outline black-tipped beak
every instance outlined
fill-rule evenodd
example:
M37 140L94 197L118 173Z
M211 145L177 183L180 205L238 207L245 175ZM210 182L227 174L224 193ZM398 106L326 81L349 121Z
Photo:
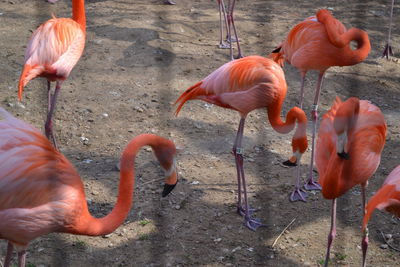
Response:
M280 52L281 48L282 47L278 47L272 51L272 53L276 53Z
M171 185L169 184L164 184L164 188L162 193L162 197L165 197L175 188L176 184Z
M297 161L295 162L293 162L289 160L286 161L282 163L282 164L286 166L297 166Z
M348 160L349 160L350 157L348 153L344 152L339 152L341 153L337 153L338 156L343 159Z

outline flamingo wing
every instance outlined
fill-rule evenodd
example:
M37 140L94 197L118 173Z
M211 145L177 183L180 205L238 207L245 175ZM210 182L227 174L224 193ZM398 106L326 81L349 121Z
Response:
M282 95L282 89L285 96L287 87L282 68L276 63L270 59L258 56L250 56L226 63L213 72L202 81L191 87L184 92L177 101L179 104L176 114L187 100L198 99L224 107L233 109L241 112L246 113L256 108L265 107L272 101Z
M39 65L49 69L50 70L56 70L58 76L67 76L80 57L83 51L85 39L85 34L78 23L71 19L67 18L53 18L42 24L33 34L28 44L25 55L25 63L31 65Z
M322 175L321 174L326 172L326 169L332 153L336 153L336 145L337 137L334 133L333 121L336 113L339 107L342 102L337 96L330 110L323 116L318 132L318 136L316 145L315 160L317 169L321 179Z
M71 71L78 61L82 54L85 42L85 33L77 22L68 18L53 18L42 24L33 34L28 44L25 54L25 62L19 83L19 99L21 99L23 88L29 81L38 76L43 75L52 80L60 79L62 80L68 77Z
M400 164L392 171L386 179L383 185L377 192L369 201L366 207L366 213L364 217L363 224L363 228L364 230L374 210L377 208L381 210L384 209L400 218Z
M66 197L63 192L64 186L83 186L75 170L69 162L62 154L55 150L47 139L38 130L26 123L15 118L2 108L0 108L0 117L4 118L0 122L0 211L12 208L30 208L45 204L55 200L62 200Z

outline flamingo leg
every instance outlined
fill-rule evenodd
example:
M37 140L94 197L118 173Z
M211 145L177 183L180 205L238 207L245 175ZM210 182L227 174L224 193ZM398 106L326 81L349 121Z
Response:
M51 102L51 96L52 98L51 89L51 82L49 81L47 81L48 98L48 106L47 110L48 114L50 112Z
M388 56L393 56L393 53L392 48L390 44L391 34L392 20L393 14L394 0L392 0L391 10L390 14L390 18L388 34L388 38L387 43L383 52L382 57L386 57L387 60L390 57Z
M237 44L238 50L238 56L235 58L241 58L243 57L241 52L238 35L237 36L237 31L234 23L233 14L234 9L235 5L235 0L229 1L229 6L227 15L228 27L228 35L230 46L230 56L232 61L234 59L233 54L232 40L231 31L231 26L232 26Z
M26 250L21 250L23 251L19 251L18 254L18 267L25 267L26 259Z
M53 133L52 126L52 117L55 109L57 98L58 95L61 87L61 82L57 81L56 84L55 92L54 92L53 96L51 96L49 111L48 112L46 121L45 126L45 134L48 139L53 142L54 147L58 150L58 147Z
M332 243L336 235L336 199L333 199L332 203L331 220L331 227L330 232L328 236L328 242L326 256L324 264L325 267L327 267L329 262L330 255L330 251Z
M362 266L365 267L366 265L366 257L369 240L368 239L368 229L367 226L363 233L363 237L361 245L362 249L363 258L362 262ZM366 212L365 208L366 204L366 196L365 192L366 184L363 184L361 185L362 189L362 198L363 216L364 216Z
M322 85L323 78L324 72L321 72L318 77L317 88L315 95L313 107L311 114L312 118L313 130L312 140L311 155L311 160L309 172L309 178L304 187L307 190L321 190L321 186L313 179L313 172L315 152L315 141L317 124L318 116L318 107L320 92Z
M304 93L304 87L306 72L301 72L301 82L300 97L300 101L299 106L300 104L300 109L303 109L303 105Z
M6 256L4 262L4 266L2 267L9 267L12 259L13 250L14 248L12 243L10 242L8 242L7 251Z
M306 199L308 194L301 188L300 183L300 161L298 161L297 164L295 178L296 176L295 183L295 189L290 195L289 199L291 202L300 201L306 202Z
M265 225L261 223L259 219L253 218L252 219L251 214L254 210L249 207L247 193L246 184L243 165L243 157L242 140L244 128L245 118L241 118L234 145L233 149L233 153L235 157L237 171L238 177L238 203L237 210L238 208L238 213L245 217L245 225L250 229L254 231L259 227ZM241 196L243 190L244 208L242 205Z
M228 32L228 24L226 12L225 7L223 0L217 0L219 9L220 23L220 39L219 48L223 49L227 49L230 48L230 45L224 42L223 39L223 25L225 22L226 32Z

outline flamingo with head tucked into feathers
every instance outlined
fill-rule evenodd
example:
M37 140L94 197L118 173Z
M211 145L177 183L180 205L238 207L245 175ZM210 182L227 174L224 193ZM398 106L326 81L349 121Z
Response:
M331 245L336 233L336 199L358 184L361 185L362 193L363 213L365 209L365 190L369 179L375 172L379 165L383 148L385 143L387 127L382 113L379 108L367 101L352 97L343 103L338 97L329 111L323 116L318 133L318 138L316 148L316 165L319 176L319 182L322 187L322 193L325 199L332 199L331 228L328 237L328 243L325 263L326 267L328 264ZM362 242L362 247L363 255L365 255L368 245L368 237L365 231Z
M177 174L175 164L176 151L174 143L168 140L152 134L145 134L137 136L130 141L123 152L121 158L120 180L118 198L114 208L108 215L102 218L95 218L89 212L82 181L77 172L68 160L36 129L30 125L14 117L0 107L0 239L8 240L8 248L3 267L9 267L12 259L13 248L18 250L18 267L25 267L26 250L29 243L33 240L48 233L57 232L94 236L104 235L112 232L123 223L132 206L134 183L134 166L136 154L142 146L147 145L151 146L157 158L167 175L162 196L168 195L177 184Z
M292 131L295 127L296 121L298 125L292 140L293 157L293 161L297 160L298 166L296 187L291 195L291 199L300 196L299 173L300 158L307 148L306 126L307 120L304 111L297 107L292 108L286 116L286 122L282 121L280 115L287 90L287 86L284 74L282 68L276 63L270 59L258 56L249 56L226 63L199 82L185 91L175 102L179 105L176 110L176 116L187 100L193 100L197 99L239 112L240 116L239 126L234 144L233 151L235 158L237 171L238 191L238 199L237 210L239 214L244 215L245 219L245 223L248 228L255 230L262 225L259 220L251 217L247 196L246 183L243 166L243 155L242 140L245 120L248 113L255 109L263 108L267 109L269 121L274 130L282 134L286 134ZM242 193L243 191L244 207L242 204Z
M47 117L45 125L45 133L48 138L52 140L53 144L57 147L52 128L52 118L55 108L57 97L63 81L67 79L74 66L75 66L82 54L85 46L86 26L86 21L84 4L84 0L72 0L72 19L68 18L52 18L41 25L32 35L25 52L25 61L19 81L18 92L18 99L22 99L23 90L29 81L37 77L44 77L47 79L48 101L48 108ZM51 92L51 82L57 82L54 93ZM56 2L53 0L48 0L51 2Z
M313 174L315 138L317 126L319 98L324 74L329 67L336 66L348 66L357 64L365 60L370 50L370 44L367 32L354 28L347 30L343 24L332 16L328 10L319 10L315 16L310 17L294 26L289 33L281 45L270 54L270 57L282 65L285 61L299 69L301 76L300 109L303 106L304 84L306 73L310 70L315 70L319 71L318 81L311 114L313 125L313 130L311 151L311 160L309 172L309 177L304 187L309 190L318 190L322 188L314 181ZM353 50L350 45L351 41L357 42L357 49Z

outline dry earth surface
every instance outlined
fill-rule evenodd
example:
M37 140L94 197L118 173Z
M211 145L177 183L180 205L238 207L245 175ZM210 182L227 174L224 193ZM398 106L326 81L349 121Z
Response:
M218 13L216 1L204 0L178 0L175 6L163 5L161 0L88 0L86 4L87 14L87 41L83 56L62 88L55 117L55 130L61 150L73 163L82 177L92 214L99 217L108 213L114 205L119 176L116 166L123 148L132 137L141 133L154 133L172 139L181 149L178 160L180 183L169 197L161 199L163 172L149 150L144 148L136 162L136 189L134 206L125 223L109 236L97 237L51 234L31 242L26 266L311 266L318 266L323 262L330 221L330 201L324 200L319 192L310 195L307 203L289 203L288 196L293 184L293 169L284 167L280 164L289 157L291 135L280 135L274 132L266 119L266 110L253 111L248 118L245 129L245 170L249 186L251 205L259 209L256 215L267 225L253 232L244 227L242 218L236 214L236 172L231 150L239 119L238 113L196 101L187 103L179 117L173 117L175 99L187 88L229 60L229 51L218 49ZM382 109L388 124L387 140L379 169L370 180L368 197L375 192L392 169L399 164L399 89L400 65L396 57L389 61L379 58L385 43L388 26L389 0L369 1L239 0L236 11L237 25L244 55L266 55L282 40L293 25L323 8L327 8L348 27L357 27L368 31L373 49L364 63L351 67L328 69L321 97L320 114L328 110L336 95L345 98L352 96L370 100ZM22 103L17 102L17 84L22 66L25 47L32 32L53 13L60 17L70 17L71 3L66 0L51 5L43 0L1 0L0 5L0 104L15 115L42 130L47 106L45 79L36 79L27 86ZM332 262L334 266L359 266L361 259L360 240L361 204L360 187L355 187L338 200L338 233L333 245ZM391 238L389 244L400 249L400 222L389 214L377 211L371 220L368 266L398 266L399 253L386 245L381 233ZM285 64L284 70L289 87L282 116L297 103L300 84L299 74L295 68ZM306 82L306 113L310 112L317 74L310 73ZM400 52L399 26L393 32L394 52ZM305 180L310 154L307 150L301 169ZM400 3L396 1L394 23L398 25ZM272 248L272 243L289 223L295 220ZM6 244L3 240L0 245L0 255L5 256Z

